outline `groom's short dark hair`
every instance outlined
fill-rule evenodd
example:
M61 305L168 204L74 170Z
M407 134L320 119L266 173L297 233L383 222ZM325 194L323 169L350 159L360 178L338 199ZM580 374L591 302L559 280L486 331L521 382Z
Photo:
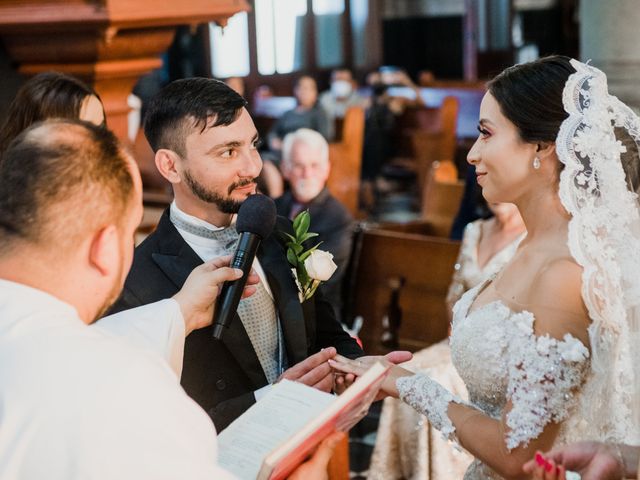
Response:
M154 152L160 149L168 149L174 151L180 155L185 156L185 139L194 128L200 128L202 133L208 128L233 123L248 104L245 99L224 83L215 79L201 78L189 78L174 81L161 90L152 100L145 115L144 128L145 135Z

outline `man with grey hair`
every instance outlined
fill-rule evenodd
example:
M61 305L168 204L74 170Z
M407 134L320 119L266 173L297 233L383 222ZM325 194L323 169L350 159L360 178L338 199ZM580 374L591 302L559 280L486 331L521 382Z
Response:
M351 252L353 219L348 211L336 198L332 196L326 186L330 173L329 150L328 143L321 134L310 129L302 128L286 136L283 142L283 155L281 167L284 178L288 181L290 189L282 196L276 200L278 214L292 219L301 211L308 210L311 216L310 231L318 233L318 237L313 239L314 243L321 240L323 249L333 254L338 268L330 280L321 285L324 295L332 304L336 313L336 317L340 319L342 303L341 287Z

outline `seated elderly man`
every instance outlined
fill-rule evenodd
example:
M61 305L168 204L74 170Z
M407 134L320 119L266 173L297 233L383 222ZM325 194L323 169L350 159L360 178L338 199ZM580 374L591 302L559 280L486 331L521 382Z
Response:
M341 298L341 287L351 252L353 218L345 207L331 195L326 186L330 171L329 153L328 144L322 135L315 131L303 128L287 135L283 143L283 157L281 167L284 178L289 182L290 190L276 200L278 214L292 219L301 211L308 210L311 218L309 231L318 233L318 237L313 239L313 243L322 242L322 249L332 253L338 267L331 279L320 286L325 296L332 304L339 320L342 303Z

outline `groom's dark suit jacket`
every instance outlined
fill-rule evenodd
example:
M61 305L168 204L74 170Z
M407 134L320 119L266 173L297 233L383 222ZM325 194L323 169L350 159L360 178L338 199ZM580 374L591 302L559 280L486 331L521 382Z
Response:
M241 321L237 315L220 342L212 338L211 326L192 332L186 339L183 370L181 382L187 393L211 416L218 431L223 429L255 402L254 391L266 385L267 380ZM284 246L276 231L280 230L293 234L291 221L278 216L274 232L261 243L257 256L265 273L276 304L283 331L288 362L290 367L324 347L335 346L340 354L350 357L358 357L363 354L355 341L344 331L336 320L331 306L318 291L313 299L301 305L291 270L286 258ZM112 308L111 313L158 301L172 296L181 288L191 271L202 262L171 223L167 210L163 215L156 230L136 249L132 266L120 298Z

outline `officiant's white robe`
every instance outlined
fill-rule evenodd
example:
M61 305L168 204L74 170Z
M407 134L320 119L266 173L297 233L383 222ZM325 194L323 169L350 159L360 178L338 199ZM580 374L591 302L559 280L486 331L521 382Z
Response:
M74 308L41 291L16 283L0 280L0 479L52 480L95 479L227 479L232 477L216 465L216 434L212 423L204 411L187 396L179 384L184 338L184 324L178 304L173 300L167 300L104 318L90 327L83 323Z

